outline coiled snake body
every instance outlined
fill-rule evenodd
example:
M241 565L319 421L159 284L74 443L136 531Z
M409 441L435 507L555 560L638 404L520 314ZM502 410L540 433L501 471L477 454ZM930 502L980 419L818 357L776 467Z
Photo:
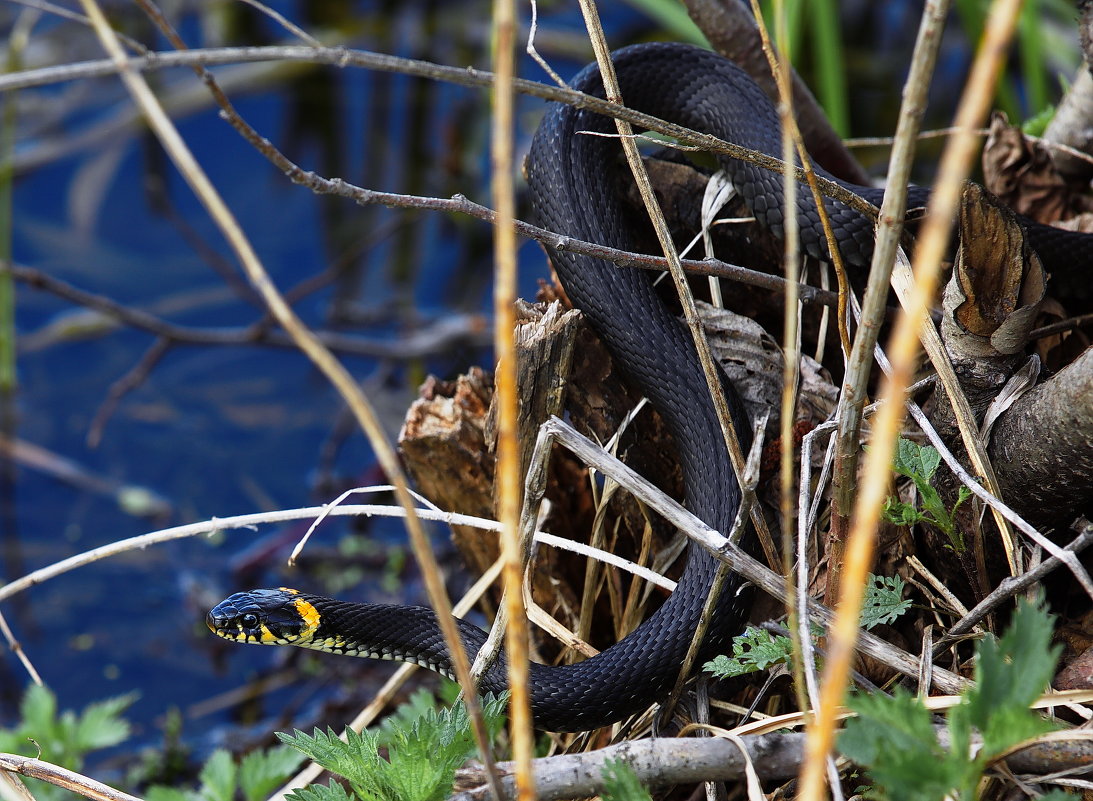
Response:
M585 314L621 366L661 413L679 446L688 508L713 528L727 533L739 507L739 492L690 334L658 299L647 274L570 252L550 251L551 260L572 303ZM532 710L537 727L555 731L582 731L606 725L644 709L671 690L683 662L716 569L714 557L692 545L683 577L669 599L630 635L593 658L567 666L531 665ZM450 675L450 662L433 613L428 608L347 603L288 590L261 590L233 595L208 614L209 628L228 639L275 644L290 643L334 652L410 661ZM763 92L735 65L707 51L678 44L650 44L624 48L613 56L627 106L774 156L780 152L780 123ZM635 237L617 195L614 175L619 148L615 140L577 132L616 132L611 119L569 106L553 105L536 132L525 168L539 224L566 236L625 250L635 249ZM782 228L781 176L725 157L721 162L759 222L780 236ZM836 201L826 201L845 258L854 265L867 265L873 244L873 222ZM700 655L703 660L722 649L741 626L741 604L735 584L722 593ZM802 245L813 256L824 257L823 235L815 208L807 192L798 194ZM745 450L749 447L750 425L735 390L723 379L733 420ZM603 97L600 75L594 65L581 72L571 84L580 91ZM480 682L481 692L501 692L506 688L505 665L496 663ZM485 640L482 630L461 622L461 635L471 655ZM1066 251L1070 238L1045 232L1036 249ZM870 201L880 202L880 190L843 184Z

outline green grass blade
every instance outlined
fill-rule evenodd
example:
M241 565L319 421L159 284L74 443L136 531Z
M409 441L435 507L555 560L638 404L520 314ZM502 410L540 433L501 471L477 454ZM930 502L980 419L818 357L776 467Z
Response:
M845 68L845 59L839 23L840 19L838 4L832 0L813 0L809 7L813 40L812 45L819 99L835 131L844 138L850 134L850 124L848 106L848 93Z

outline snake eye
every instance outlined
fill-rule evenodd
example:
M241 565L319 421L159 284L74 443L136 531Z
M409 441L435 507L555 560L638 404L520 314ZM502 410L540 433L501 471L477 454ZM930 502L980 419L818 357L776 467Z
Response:
M247 613L242 616L240 620L242 627L246 629L253 629L257 627L259 623L258 616L252 613Z

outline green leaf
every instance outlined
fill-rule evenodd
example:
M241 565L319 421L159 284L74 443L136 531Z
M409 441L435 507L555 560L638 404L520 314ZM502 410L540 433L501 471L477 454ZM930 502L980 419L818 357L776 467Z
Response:
M916 479L915 482L918 489L922 505L926 511L929 521L951 537L955 531L955 525L951 516L938 492L929 484Z
M199 778L202 786L199 792L200 797L209 801L233 801L236 785L237 769L230 753L223 749L218 749L208 759L199 774Z
M719 678L733 677L763 670L777 664L788 663L792 650L792 642L790 638L782 635L774 635L765 630L749 626L742 635L732 638L732 656L719 656L704 665L703 669Z
M342 785L331 779L328 785L312 784L305 787L296 789L287 794L286 801L357 801L345 789Z
M677 38L708 48L709 44L703 33L691 19L681 5L673 0L627 0L631 5L641 10L656 22L671 32Z
M939 452L931 446L922 446L901 437L898 441L893 467L897 472L909 478L921 480L928 483L932 478L940 464L941 458Z
M125 695L93 703L86 707L81 715L75 720L69 740L69 746L83 752L114 746L128 739L131 732L130 724L121 715L139 696L135 693L130 693Z
M462 703L440 710L430 707L411 721L400 715L394 719L386 735L387 760L379 756L379 735L367 730L359 734L350 729L345 731L346 741L342 742L330 731L324 733L316 729L311 736L297 731L292 735L278 733L279 740L296 748L324 767L345 777L359 798L365 801L432 801L442 799L450 793L455 772L475 751L468 715ZM482 709L492 737L502 726L507 698L487 698Z
M849 759L867 768L874 780L892 801L921 801L925 799L941 799L962 780L964 768L962 759L955 759L941 747L933 728L930 712L915 697L898 687L892 698L879 695L858 695L849 699L849 705L860 716L849 720L838 742L839 748Z
M887 499L883 513L884 519L900 525L911 525L924 521L933 524L949 537L951 547L958 552L963 552L965 548L963 540L955 525L953 513L968 496L966 489L962 487L952 511L948 510L938 492L930 483L940 464L941 458L937 450L929 446L920 446L901 437L898 441L892 468L898 473L911 479L915 485L923 511L917 510L893 497Z
M424 688L418 688L407 700L398 706L394 712L383 720L377 732L378 742L383 747L390 743L399 727L406 728L412 728L416 720L432 711L436 711L438 707L437 698L428 690Z
M893 496L886 498L882 513L882 517L887 521L898 525L910 527L926 519L924 515L912 505L904 503Z
M989 638L978 643L974 685L967 691L961 703L947 710L950 747L942 750L934 731L931 715L918 700L899 688L894 696L856 696L849 702L860 718L849 720L838 745L845 755L868 769L884 797L896 801L954 798L970 801L976 797L977 786L989 761L1000 752L1021 741L1050 730L1053 726L1028 707L1053 676L1059 648L1051 646L1053 619L1041 606L1021 602L1007 631L999 641ZM977 730L984 742L975 759L970 759L972 734Z
M1022 132L1030 136L1041 137L1050 123L1054 118L1057 110L1054 105L1049 104L1039 112L1030 117L1022 123L1021 128Z
M861 614L861 625L868 630L882 623L891 623L910 608L912 601L901 598L905 583L899 576L885 577L870 574L866 587L866 591Z
M602 774L604 783L600 796L603 801L652 801L649 793L641 783L630 766L621 760L610 759L605 761Z
M304 756L296 750L283 745L247 754L240 762L238 780L245 801L261 801L271 795L273 791L287 780L297 769L304 760Z
M969 723L980 731L984 739L983 755L988 758L1023 740L1050 730L1054 727L1027 707L1044 691L1053 676L1061 646L1051 646L1054 618L1043 607L1021 601L1009 627L1000 640L984 639L979 646L975 672L975 684L968 694L967 712Z
M28 687L20 705L20 712L22 720L21 733L26 737L32 737L45 748L45 743L56 740L59 733L57 722L57 706L56 699L52 692L43 686L33 684Z
M346 777L353 785L369 781L369 771L375 768L377 762L382 762L378 754L378 747L375 734L365 731L359 734L351 729L346 729L345 733L347 740L343 743L330 728L325 733L316 728L311 736L297 730L291 735L278 732L277 737L284 743L300 750L308 758L330 771Z

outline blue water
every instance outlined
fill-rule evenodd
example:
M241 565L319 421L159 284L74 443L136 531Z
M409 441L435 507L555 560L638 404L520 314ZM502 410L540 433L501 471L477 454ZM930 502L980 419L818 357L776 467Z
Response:
M97 448L87 446L88 431L111 386L135 366L154 341L148 333L122 328L20 354L15 436L73 461L90 474L149 489L172 505L172 516L159 523L126 514L111 495L76 487L30 467L20 467L0 552L0 577L5 581L77 553L167 525L328 500L314 490L322 452L343 408L328 384L300 354L285 349L231 346L175 346L110 416ZM129 712L137 744L156 741L158 722L171 706L186 712L285 658L273 649L235 647L214 641L202 623L209 604L242 587L233 569L279 530L267 527L163 545L86 566L34 588L0 606L23 647L65 709L136 690L140 696ZM283 290L324 269L352 242L393 221L410 229L382 236L362 258L357 302L371 311L396 312L374 325L346 333L395 341L415 320L432 321L454 313L491 315L489 235L485 223L438 214L362 209L345 200L330 202L292 185L210 110L177 119L178 128L240 222L273 279ZM132 132L22 174L15 189L14 261L132 307L152 310L173 322L198 327L244 327L259 316L252 303L233 294L172 223L150 207L145 185L156 146ZM289 124L293 100L284 86L233 96L241 114L306 169L321 171L336 157L343 178L372 188L447 196L458 190L488 205L487 116L484 94L446 86L427 85L425 118L406 105L417 84L401 77L385 78L385 90L367 70L331 71L335 153ZM406 365L347 356L343 361L369 389L393 434L425 373L452 376L472 364L491 365L488 348L465 347ZM47 293L18 285L16 320L21 338L38 333L74 306ZM214 226L175 171L167 168L167 194L188 225L236 270ZM372 453L359 435L352 435L331 466L338 480L347 484L378 481ZM27 676L10 652L0 659L0 725L12 723ZM72 134L111 116L127 102L112 83L102 82L102 98L65 118ZM232 712L223 710L184 721L184 736L200 749L221 739ZM316 585L315 576L283 573L283 550L253 563L254 582ZM418 126L436 127L438 136L423 136L424 186L408 191L412 162L400 150ZM392 595L371 575L343 593L346 597L422 600L411 573L407 589ZM522 246L521 294L530 298L548 269L536 245ZM324 326L337 289L334 284L294 307L311 326ZM380 521L369 524L366 533L383 547L402 547L401 525ZM433 59L488 66L481 50L458 52L448 42ZM520 140L524 148L543 104L521 101ZM449 136L463 137L459 176L445 172ZM390 21L393 31L411 31L424 10L404 10ZM387 41L395 54L430 57L396 34ZM319 546L332 547L347 529L339 522L320 534ZM378 125L383 130L381 158L361 146ZM613 26L644 24L636 11L614 10ZM468 4L467 23L485 29L487 8ZM179 72L156 77L158 83L194 79ZM105 179L90 179L91 171L114 160ZM192 44L201 40L196 25L183 26ZM558 60L560 70L571 75L580 64ZM20 139L20 154L34 149L39 141ZM56 86L23 97L61 94ZM280 9L299 18L300 8L284 3ZM358 40L354 46L384 48L375 42ZM433 530L442 549L446 532ZM288 690L266 705L275 709Z

